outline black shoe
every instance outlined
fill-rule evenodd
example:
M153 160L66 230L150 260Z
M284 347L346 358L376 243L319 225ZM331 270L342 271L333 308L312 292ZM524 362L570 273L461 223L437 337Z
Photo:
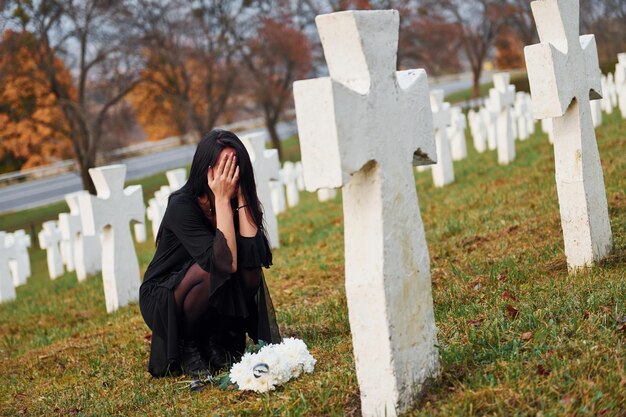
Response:
M220 339L219 335L212 335L208 340L205 346L204 353L206 358L209 360L211 367L217 371L230 366L231 364L230 356L228 352L222 345Z
M201 353L196 342L186 340L182 342L181 355L181 366L185 374L194 378L208 378L211 374L209 366L202 357Z

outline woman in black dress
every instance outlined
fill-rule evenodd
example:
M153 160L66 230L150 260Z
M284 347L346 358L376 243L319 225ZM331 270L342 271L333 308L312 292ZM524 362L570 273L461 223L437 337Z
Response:
M247 333L256 343L260 340L272 343L281 342L271 301L261 268L271 266L272 257L263 225L263 212L258 197L250 158L243 144L233 132L213 130L199 141L193 160L188 181L182 188L171 195L157 238L157 248L153 259L147 269L140 290L140 307L143 318L152 331L151 346L148 370L155 377L183 372L194 377L202 377L225 366L244 351Z

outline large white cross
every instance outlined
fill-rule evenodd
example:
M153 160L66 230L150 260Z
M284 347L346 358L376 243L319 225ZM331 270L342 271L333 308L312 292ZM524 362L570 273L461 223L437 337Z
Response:
M102 250L102 275L103 279L107 312L112 312L138 299L139 295L140 277L139 266L130 230L130 221L143 222L145 210L141 185L135 185L124 188L126 165L111 165L103 167L91 168L89 172L97 191L97 197L89 195L83 195L79 197L82 224L85 235L95 235L103 229Z
M77 218L79 222L79 229L74 229L73 233L75 256L75 264L77 277L78 281L84 281L90 275L95 274L101 270L101 244L99 234L92 236L88 236L83 233L81 216L80 211L79 199L81 195L89 195L88 191L80 191L71 193L65 195L65 200L70 210L70 216Z
M360 387L363 416L387 415L392 417L410 406L425 379L437 372L438 363L428 250L418 204L412 164L432 163L436 155L426 73L422 70L396 71L399 18L398 11L348 11L316 17L316 21L331 77L294 82L295 105L307 190L343 187L346 291L358 382Z
M61 232L58 227L58 221L47 221L42 224L42 231L38 234L39 244L41 249L45 249L47 254L47 263L49 275L51 279L55 279L64 274L64 267L60 251L60 243L62 239Z
M252 162L254 173L258 197L263 207L264 214L264 218L271 247L276 248L280 247L277 218L273 208L270 186L269 182L278 180L280 165L278 158L278 154L275 149L265 150L265 143L266 133L262 132L243 136L242 135L241 139L249 154Z
M7 233L0 231L0 303L10 301L16 299L16 293L13 280L10 273L9 264L10 259L13 259L12 249L7 247L8 245L6 241Z
M552 118L553 126L556 180L568 268L574 270L588 265L607 256L612 249L612 238L602 169L590 112L590 99L601 99L600 72L594 35L579 36L579 0L542 0L530 3L537 26L541 43L526 47L525 52L535 117L541 119Z
M494 88L490 89L489 94L491 111L498 114L497 123L497 151L499 164L503 165L507 165L515 159L515 137L512 123L511 110L515 100L515 87L509 84L510 78L510 73L498 73L493 75Z
M433 90L430 94L430 105L432 109L433 124L436 143L437 163L432 166L432 176L435 187L442 187L450 183L454 182L454 169L451 154L451 146L447 134L447 130L451 123L451 115L450 104L444 101L444 90Z

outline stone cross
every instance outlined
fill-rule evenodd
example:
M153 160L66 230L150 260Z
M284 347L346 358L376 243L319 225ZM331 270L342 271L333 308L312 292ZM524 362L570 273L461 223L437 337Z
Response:
M331 77L294 82L295 106L307 190L343 187L346 291L358 382L360 387L362 415L367 416L394 416L410 407L425 380L439 371L428 250L418 204L412 164L433 163L436 154L432 116L429 104L427 75L423 70L396 71L399 18L398 11L350 11L318 16L316 21Z
M88 191L80 191L71 193L65 195L65 200L70 210L70 217L77 219L79 227L71 231L74 241L75 265L77 278L79 282L84 281L90 275L95 274L101 270L101 251L100 235L88 236L83 233L82 228L82 223L80 211L79 199L81 195L89 195Z
M290 207L296 207L299 203L299 192L297 184L298 174L294 163L290 161L286 161L283 165L282 174L285 185L287 197L287 205Z
M601 78L601 89L603 93L603 97L602 100L595 100L591 101L592 107L592 116L594 116L594 126L598 126L596 119L597 117L597 110L593 108L595 103L601 108L601 110L608 114L612 114L613 110L613 104L612 95L609 91L615 86L610 83L608 76L602 75Z
M61 231L59 229L57 221L48 221L43 223L42 228L43 228L38 235L39 243L41 249L45 249L47 253L47 263L49 275L51 279L56 279L64 274L64 267L61 256L60 249L60 243L62 239Z
M526 99L526 93L522 92L516 93L514 111L515 109L515 116L514 123L516 123L518 127L518 138L523 141L529 138L528 123L527 123L529 111Z
M579 0L540 0L531 3L541 43L525 47L525 53L535 117L541 119L552 118L553 126L556 179L567 262L570 271L585 267L607 256L612 248L612 238L602 169L590 112L590 99L601 99L600 71L594 35L579 36Z
M602 122L602 115L604 103L604 99L602 100L596 100L590 101L590 107L591 111L592 121L594 128L601 126ZM612 107L611 112L612 114Z
M303 170L303 166L301 161L299 161L295 163L295 168L297 175L297 187L299 191L303 191L305 190L305 186Z
M269 181L275 181L279 179L279 165L278 154L275 149L269 150L265 150L265 143L266 133L262 132L242 136L241 139L249 154L252 161L258 197L263 207L264 214L264 218L267 228L267 232L272 249L280 247L277 218L272 205L272 199Z
M466 143L465 130L467 126L467 121L460 107L451 107L451 125L448 129L448 136L450 140L452 159L454 161L459 161L467 158L467 147Z
M168 181L171 192L177 191L179 189L186 183L187 179L187 173L185 168L180 168L172 170L166 172L166 176Z
M320 202L324 202L332 200L336 197L337 193L335 189L333 188L321 188L317 190L317 195L319 203Z
M487 130L487 145L489 150L495 150L497 147L497 130L498 112L492 112L491 109L490 101L486 99L485 107L481 108L480 113Z
M145 221L145 212L140 222L136 223L133 224L135 242L140 243L144 243L147 239L147 233Z
M527 118L526 116L527 124L527 128L529 135L533 135L535 133L536 129L536 121L533 115L532 104L532 100L530 94L524 92L527 110Z
M286 209L285 191L284 184L282 178L281 172L279 170L279 180L275 181L269 181L269 185L271 194L273 210L277 214L285 213Z
M6 241L7 233L0 231L0 303L10 301L16 299L16 293L13 280L10 273L9 262L15 256L12 249Z
M31 240L30 235L26 234L25 230L20 229L12 233L7 235L7 240L11 246L12 243L15 248L15 259L9 260L9 267L14 284L15 287L23 285L27 283L27 278L31 276L30 257L29 258L28 248L31 247Z
M541 119L541 128L544 133L548 135L549 143L554 144L553 123L551 118L547 118L545 119Z
M515 159L515 138L512 123L511 110L515 100L515 87L509 84L510 78L510 73L498 73L493 75L494 88L490 89L489 94L490 99L491 111L498 113L497 126L497 151L499 164L503 165L507 165Z
M618 62L616 65L615 74L615 78L616 88L618 95L618 105L623 119L626 119L626 53L619 53L618 56Z
M430 94L430 104L432 111L433 122L436 144L437 163L432 166L432 174L435 187L442 187L454 181L454 169L451 154L450 143L447 136L447 128L451 122L451 115L450 104L444 101L444 90L433 90Z
M62 242L65 246L66 254L65 264L68 272L73 272L75 269L75 246L76 240L75 236L82 230L80 215L78 215L67 213L60 213L58 216L58 221L59 229L61 232Z
M124 188L126 165L112 165L97 168L91 168L89 172L97 192L97 196L87 195L80 196L79 200L83 230L86 235L95 235L103 229L102 248L102 272L107 312L112 312L138 299L139 295L140 277L139 266L130 230L130 221L143 222L145 211L141 185L135 185Z
M486 127L485 123L479 112L473 110L469 110L468 115L470 129L474 146L477 152L481 153L485 152L487 148Z

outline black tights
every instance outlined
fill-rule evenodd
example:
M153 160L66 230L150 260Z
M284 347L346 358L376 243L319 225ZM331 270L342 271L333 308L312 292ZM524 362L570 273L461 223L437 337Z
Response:
M174 295L179 317L182 323L182 338L188 340L197 338L200 325L209 312L209 292L211 275L196 263L190 267L181 281L174 290ZM261 268L254 269L242 269L239 275L242 281L244 293L246 301L250 300L257 292L261 282Z

